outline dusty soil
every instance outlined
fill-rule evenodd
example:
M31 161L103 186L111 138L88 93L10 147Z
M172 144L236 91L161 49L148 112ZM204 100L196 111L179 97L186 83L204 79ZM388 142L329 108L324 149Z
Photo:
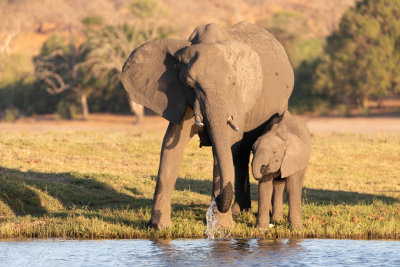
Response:
M158 116L146 116L142 124L139 125L135 124L136 120L136 116L123 115L101 114L90 114L88 120L77 119L71 120L63 120L57 119L52 115L46 115L23 118L13 122L0 122L0 131L6 132L21 131L32 131L36 132L47 131L63 131L90 130L113 131L117 130L126 131L151 129L152 130L165 130L168 124L166 120Z
M46 131L62 131L91 130L111 131L120 130L125 131L152 130L165 131L168 124L166 120L158 116L146 116L142 124L138 125L134 124L136 120L135 116L123 115L97 114L91 114L87 121L77 119L75 120L57 120L51 115L38 116L20 119L15 122L0 122L0 132L31 131L37 132ZM361 133L376 133L380 132L389 133L400 133L400 112L392 113L376 115L369 117L356 116L351 118L333 117L302 116L309 128L311 133L318 134L354 132Z
M312 117L304 118L309 128L311 133L317 134L326 133L344 133L348 132L361 133L377 133L381 132L386 133L400 133L400 116L398 117L373 117L369 118L359 117L350 118L330 117Z

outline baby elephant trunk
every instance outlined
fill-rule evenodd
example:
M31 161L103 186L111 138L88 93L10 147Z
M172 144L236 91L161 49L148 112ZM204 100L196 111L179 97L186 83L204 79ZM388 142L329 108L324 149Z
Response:
M266 174L269 169L269 165L267 164L263 164L266 162L255 155L254 155L252 163L252 169L253 175L256 180L260 180L263 176L265 174Z

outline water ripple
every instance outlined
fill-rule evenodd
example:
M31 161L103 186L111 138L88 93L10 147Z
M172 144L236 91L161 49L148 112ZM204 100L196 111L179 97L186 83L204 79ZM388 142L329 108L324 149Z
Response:
M206 266L239 266L243 265L250 266L352 266L356 265L371 266L400 266L400 241L392 241L338 240L320 239L291 240L287 239L277 240L248 239L212 240L205 239L191 240L160 240L156 241L144 240L104 240L100 241L92 240L85 241L49 239L50 240L6 241L0 241L0 266L117 266L129 266L133 265L146 266L185 266L189 265Z

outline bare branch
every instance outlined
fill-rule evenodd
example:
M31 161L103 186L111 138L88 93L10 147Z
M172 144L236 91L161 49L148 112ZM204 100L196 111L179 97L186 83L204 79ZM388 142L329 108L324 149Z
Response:
M68 87L64 82L64 81L60 75L54 72L46 71L45 71L40 74L42 75L41 77L43 80L48 86L46 89L47 92L51 94L58 94L68 89Z

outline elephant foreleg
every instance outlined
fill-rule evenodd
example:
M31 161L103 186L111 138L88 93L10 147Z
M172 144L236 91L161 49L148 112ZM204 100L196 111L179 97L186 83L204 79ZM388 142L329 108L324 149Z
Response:
M305 170L302 170L286 178L286 185L285 187L288 199L289 209L289 220L292 228L302 229L302 208L301 203L302 187Z
M273 179L268 179L270 180L260 180L258 190L258 208L257 223L256 227L259 229L266 229L269 227L270 217L271 204L273 187Z
M193 119L183 120L181 124L170 123L164 136L161 152L159 168L155 192L154 194L150 224L153 227L157 229L162 229L171 226L171 196L179 171L183 156L184 149L192 135L192 127L194 123Z
M218 162L214 148L213 147L213 160L214 158L213 167L213 183L212 198L214 199L220 194L221 190L221 179ZM222 213L218 211L217 210L215 216L216 214L217 227L234 227L235 223L233 220L232 216L232 212L230 209L227 213Z
M279 178L275 178L273 182L273 186L272 207L272 216L271 220L272 222L276 222L282 219L283 217L283 194L285 187L285 179Z

